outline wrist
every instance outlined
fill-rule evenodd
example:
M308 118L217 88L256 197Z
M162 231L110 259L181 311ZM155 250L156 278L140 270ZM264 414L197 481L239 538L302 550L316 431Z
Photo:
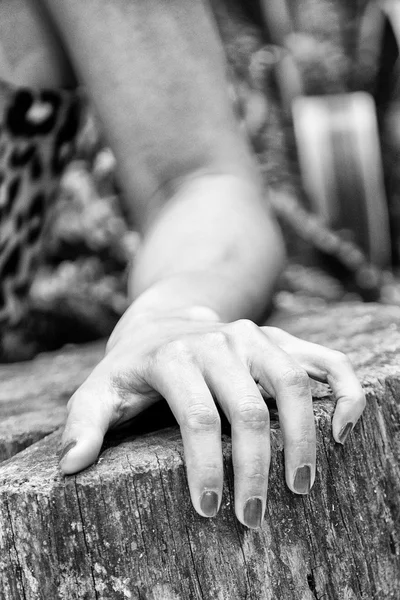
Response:
M190 320L195 321L210 321L221 322L222 320L219 314L213 309L207 306L199 305L182 306L178 308L162 308L150 307L147 309L142 308L138 310L134 302L128 310L132 319L136 322L143 321L141 322L148 321L155 319L165 318Z
M208 322L220 322L223 320L218 312L210 306L196 303L184 298L175 299L175 303L171 297L168 302L158 301L159 297L157 286L153 286L136 299L126 311L114 329L108 341L106 350L107 354L114 347L118 340L130 335L129 332L133 331L137 332L146 328L157 320L183 320L197 322L201 321Z
M207 311L217 316L219 320L224 321L230 320L235 317L231 308L237 303L233 300L238 294L236 281L229 275L219 271L215 271L211 270L200 270L184 271L168 275L148 284L144 290L131 287L132 304L129 310L134 314L187 314L191 312L195 315L201 307L203 315Z

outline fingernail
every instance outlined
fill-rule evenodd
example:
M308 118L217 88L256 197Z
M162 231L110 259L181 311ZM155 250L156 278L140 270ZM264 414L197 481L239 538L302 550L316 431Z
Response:
M260 528L262 520L262 499L254 497L247 500L244 507L244 521L247 527L252 528Z
M213 517L217 514L218 508L218 494L213 491L204 491L200 499L200 506L201 510L205 516L209 517Z
M339 434L339 442L343 445L351 432L354 426L352 422L349 422L342 428Z
M311 469L309 465L305 465L298 468L295 473L294 481L293 485L295 490L298 494L308 494L310 490L311 486Z
M77 442L76 440L72 440L64 445L59 455L59 462L61 462L65 457L70 450L75 446Z

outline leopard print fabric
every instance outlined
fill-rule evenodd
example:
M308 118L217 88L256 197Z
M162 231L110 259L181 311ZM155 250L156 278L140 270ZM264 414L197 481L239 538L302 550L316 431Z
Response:
M76 137L79 129L81 106L79 95L73 92L49 90L34 91L23 88L16 88L4 82L0 82L0 112L1 118L0 143L0 331L6 326L13 326L22 321L27 311L27 293L35 274L45 233L46 219L54 199L61 173L73 155Z

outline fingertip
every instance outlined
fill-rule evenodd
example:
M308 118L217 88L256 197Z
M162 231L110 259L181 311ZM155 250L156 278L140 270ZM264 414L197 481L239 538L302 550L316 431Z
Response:
M303 464L294 469L288 469L286 473L286 481L287 485L291 491L297 495L308 495L313 487L315 479L315 467L311 464Z
M365 405L361 402L350 402L352 401L344 402L343 401L337 403L336 409L332 421L332 434L336 443L343 445L345 444L362 414Z
M71 475L79 472L91 465L95 462L99 454L103 440L103 436L95 433L92 433L85 436L76 436L75 439L68 438L61 450L59 457L59 467L62 474L67 475Z
M255 496L247 499L243 505L242 514L238 514L239 511L236 512L238 518L243 525L250 529L261 529L264 518L265 511L265 507L266 501L261 497Z
M332 427L332 434L336 443L343 445L345 444L354 428L355 422L349 418L344 420L337 420L333 422Z
M70 439L70 440L64 443L58 453L58 457L60 464L66 456L70 451L76 444L78 440L73 439Z
M200 515L207 518L211 518L216 516L219 510L220 505L220 501L218 492L211 490L205 490L201 495L199 499L199 506L195 508Z

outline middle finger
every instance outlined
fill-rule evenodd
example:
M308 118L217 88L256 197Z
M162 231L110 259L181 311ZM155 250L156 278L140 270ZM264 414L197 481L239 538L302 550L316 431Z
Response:
M268 410L257 386L250 374L241 361L231 353L227 352L213 357L206 367L204 375L208 385L216 397L231 424L232 432L232 455L234 470L234 483L235 511L238 519L246 526L252 528L257 528L261 526L265 510L267 493L269 467L270 463L270 423Z

